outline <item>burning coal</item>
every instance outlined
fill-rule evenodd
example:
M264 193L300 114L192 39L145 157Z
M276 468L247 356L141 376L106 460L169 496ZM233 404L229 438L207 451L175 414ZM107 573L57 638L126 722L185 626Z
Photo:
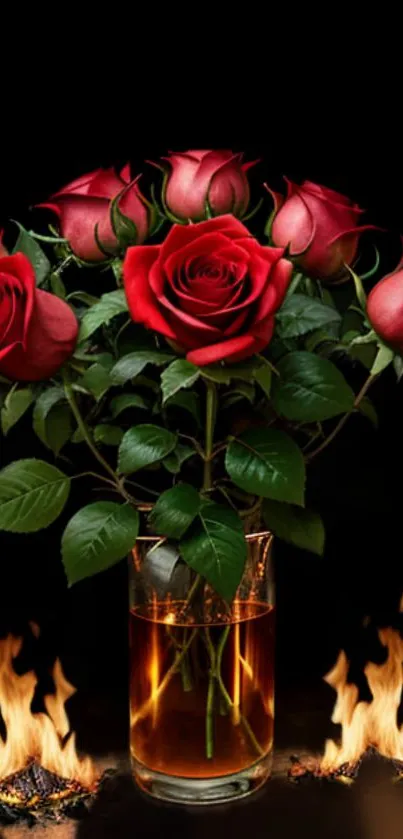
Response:
M75 735L71 730L65 707L68 698L75 693L75 689L65 677L59 659L55 663L52 674L55 692L44 697L45 713L33 713L31 707L38 679L33 671L19 676L14 668L14 661L22 648L22 639L10 635L0 642L0 708L6 732L6 739L0 738L0 819L10 821L24 813L33 816L36 812L54 809L61 811L61 805L69 805L90 795L97 789L99 778L90 757L80 758L76 750Z
M341 725L341 738L339 744L331 739L327 740L323 758L302 762L297 758L292 758L293 765L290 771L290 777L296 779L305 775L331 778L349 783L354 779L364 756L370 754L376 754L391 761L398 776L403 777L403 727L398 726L398 711L402 699L403 683L403 641L399 632L391 627L378 630L379 639L387 654L385 662L380 665L371 661L364 667L364 672L372 698L370 701L359 700L359 688L348 680L350 663L344 651L340 652L336 664L324 679L336 692L337 696L332 715L332 722ZM403 613L403 597L399 611Z

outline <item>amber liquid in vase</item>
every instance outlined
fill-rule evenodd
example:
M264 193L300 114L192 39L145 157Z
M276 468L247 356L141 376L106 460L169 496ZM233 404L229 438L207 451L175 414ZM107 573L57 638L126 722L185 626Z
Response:
M130 657L131 753L133 758L147 768L164 774L186 778L209 778L223 776L242 771L272 750L274 706L274 608L264 603L239 601L233 604L231 619L218 623L190 623L183 620L183 603L158 603L134 608L130 613Z

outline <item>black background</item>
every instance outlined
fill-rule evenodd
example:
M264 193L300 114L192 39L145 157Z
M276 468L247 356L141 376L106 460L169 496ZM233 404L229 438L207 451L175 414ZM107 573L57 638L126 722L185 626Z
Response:
M233 113L223 105L218 126L203 116L190 124L183 100L172 115L138 110L129 122L122 112L110 113L89 108L79 114L61 98L51 117L34 108L23 128L10 120L0 159L0 223L9 218L27 219L27 206L42 200L66 182L101 165L119 164L131 159L135 171L141 171L143 158L156 159L168 149L223 147L245 150L248 158L262 157L264 162L254 170L255 189L265 178L278 185L283 173L296 180L307 178L347 193L369 211L370 220L393 231L383 242L385 270L392 267L398 256L398 234L403 227L403 168L396 153L368 132L358 140L347 124L335 119L333 125L324 125L320 119L297 122L287 131L248 111L247 118L234 124ZM362 618L369 613L381 622L388 622L398 603L403 586L401 538L401 479L403 463L402 425L403 421L402 388L397 386L394 375L388 372L374 387L372 395L380 417L379 431L374 431L364 418L353 417L339 439L313 468L311 479L312 497L327 524L327 549L322 560L282 545L277 548L278 612L277 662L279 683L287 690L298 684L309 693L333 662L342 644L359 660ZM81 697L102 696L108 709L120 709L122 739L126 723L127 628L126 570L124 563L67 591L58 547L62 528L73 508L44 533L23 537L0 534L0 620L2 633L23 628L29 619L36 619L43 627L43 662L60 653L69 678L78 686ZM1 442L1 462L19 457L45 454L31 436L28 425L23 435L20 427ZM364 371L353 369L353 380L360 382ZM90 499L83 487L83 504ZM105 717L98 726L105 734Z

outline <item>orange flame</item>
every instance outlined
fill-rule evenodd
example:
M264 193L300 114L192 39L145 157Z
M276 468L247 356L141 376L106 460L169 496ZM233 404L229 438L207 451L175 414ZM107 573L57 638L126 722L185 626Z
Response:
M84 787L91 787L97 778L96 771L89 757L80 759L76 753L74 733L64 743L63 741L70 729L68 718L64 707L65 702L76 690L65 678L59 659L54 665L53 676L56 693L45 697L44 701L47 713L31 713L31 705L38 679L33 671L19 676L14 670L13 662L22 647L22 639L10 635L4 640L0 641L0 708L6 728L7 736L5 743L0 737L0 779L23 768L31 759L35 759L46 769L68 779L77 779Z
M332 716L332 722L341 724L342 728L341 742L339 746L332 740L327 741L321 767L324 772L332 772L345 762L355 763L369 747L375 747L384 757L403 759L403 727L399 729L397 722L397 714L402 694L403 682L402 664L403 660L403 641L397 631L387 628L378 631L381 643L387 648L388 656L383 664L368 663L364 670L372 696L372 702L358 701L359 692L357 686L347 682L349 663L344 651L340 653L335 666L325 677L325 681L335 689L337 697Z
M233 721L236 726L240 723L240 700L241 696L240 661L240 630L239 623L234 624L234 664L233 687Z

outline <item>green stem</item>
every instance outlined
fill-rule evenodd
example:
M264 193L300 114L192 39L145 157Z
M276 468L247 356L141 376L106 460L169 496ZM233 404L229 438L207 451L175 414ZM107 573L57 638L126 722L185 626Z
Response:
M85 477L94 477L106 483L115 488L116 488L116 483L109 479L97 473L90 471L85 471L87 472L80 473L73 476L72 475L72 480L75 479Z
M213 717L214 707L215 685L217 675L218 649L216 653L211 637L209 628L205 628L205 638L210 660L209 678L208 685L205 728L206 736L206 757L211 760L214 754L214 734Z
M198 632L196 627L180 651L177 651L174 661L162 680L157 689L142 705L134 716L132 723L133 726L146 717L152 708L153 705L160 697L167 688L173 676L177 673L186 654Z
M182 686L185 693L191 691L193 686L188 654L187 653L181 662L180 669L182 681ZM188 629L184 630L182 642L178 641L172 628L167 625L166 630L172 644L177 652L181 652L188 639Z
M214 719L213 714L214 708L215 686L216 680L214 675L210 670L209 677L206 712L206 755L207 759L212 759L214 754Z
M206 410L205 433L205 457L203 483L203 490L209 490L212 486L212 465L211 458L213 449L214 429L216 409L216 403L217 397L216 388L213 382L206 380Z
M374 375L370 374L358 394L354 402L353 408L347 413L343 415L333 430L318 447L306 455L306 461L309 462L326 448L335 438L342 429L351 415L357 408L373 383L377 377L378 374Z
M30 230L29 235L36 240L48 243L55 244L63 243L67 245L69 240L64 238L58 237L53 237L40 234Z
M221 671L222 657L229 635L231 627L229 624L222 633L217 649L215 676L223 699L228 710L233 712L234 704L223 682ZM264 751L258 742L248 721L241 712L238 719L243 726L258 756L264 756ZM206 637L208 650L214 649L208 628L206 631Z
M77 425L84 439L94 456L113 479L114 485L116 485L120 488L119 479L114 471L98 450L92 438L89 430L80 412L75 396L74 391L65 371L63 374L63 380L65 395L77 423Z

